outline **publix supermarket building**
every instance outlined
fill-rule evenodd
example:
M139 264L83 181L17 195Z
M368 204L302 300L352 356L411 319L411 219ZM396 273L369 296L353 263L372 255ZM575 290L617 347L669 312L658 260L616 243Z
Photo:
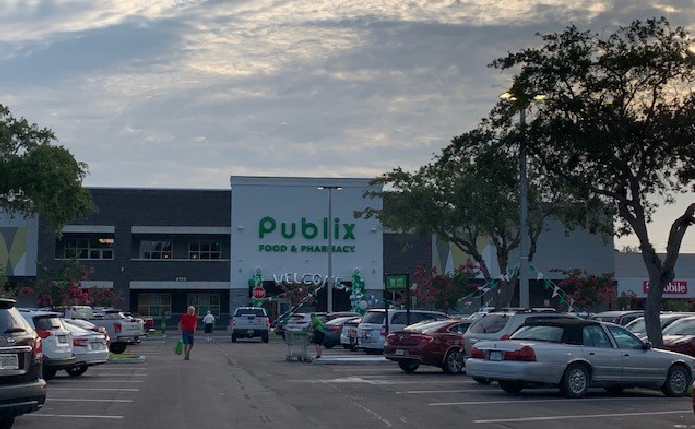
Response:
M3 216L0 220L0 264L4 264L10 282L20 286L31 284L35 280L39 266L55 266L67 259L76 258L94 270L82 287L112 288L122 294L125 300L121 306L139 314L160 317L182 313L188 305L195 305L201 314L209 310L225 321L236 307L248 305L252 300L252 290L257 281L262 284L269 298L282 294L282 284L322 284L329 274L329 240L331 248L330 274L335 283L348 287L356 278L362 281L371 305L382 306L375 298L395 298L401 291L386 290L385 275L409 274L409 284L417 283L414 273L420 265L446 272L469 258L449 244L429 236L399 235L383 229L376 219L355 218L354 213L369 207L380 209L384 203L379 199L364 198L365 191L380 190L370 186L370 179L251 177L232 176L230 190L90 188L98 213L64 226L62 237L58 238L51 232L40 214L29 218ZM645 277L636 264L616 263L612 240L605 240L581 230L568 231L558 222L551 222L540 237L534 263L537 272L553 277L553 269L582 268L594 273L613 271L618 267L631 272L615 272L620 284L620 276L631 279L621 282L631 288ZM559 305L540 279L531 282L532 306ZM352 306L346 289L336 289L333 295L334 310L347 310ZM481 240L480 248L494 275L504 275L496 269L495 248ZM273 313L287 309L287 302L275 298L268 306ZM311 307L321 310L327 308L325 288ZM512 254L510 260L515 261L519 256Z

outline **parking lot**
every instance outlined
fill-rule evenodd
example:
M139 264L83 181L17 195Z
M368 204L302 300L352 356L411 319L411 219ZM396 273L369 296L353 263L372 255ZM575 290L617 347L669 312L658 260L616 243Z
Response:
M111 428L158 428L223 427L352 428L427 428L434 427L527 428L695 428L695 421L690 398L666 398L659 391L631 390L619 395L610 395L601 390L593 391L586 399L566 400L556 390L525 391L517 395L506 394L495 385L483 386L463 375L445 375L439 369L423 367L413 374L406 374L394 365L327 366L285 361L286 347L277 339L266 345L255 341L231 343L227 337L218 337L209 344L199 337L189 362L173 354L174 339L146 341L131 351L147 355L145 364L107 365L91 369L79 379L70 379L63 373L49 383L46 405L40 412L17 419L16 428L90 428L107 425ZM333 349L327 355L350 354L346 351Z

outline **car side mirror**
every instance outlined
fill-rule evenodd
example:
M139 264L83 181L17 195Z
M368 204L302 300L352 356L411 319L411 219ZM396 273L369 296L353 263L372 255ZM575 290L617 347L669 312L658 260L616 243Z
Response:
M648 342L644 342L642 347L644 350L648 350L652 348L652 343L647 341Z

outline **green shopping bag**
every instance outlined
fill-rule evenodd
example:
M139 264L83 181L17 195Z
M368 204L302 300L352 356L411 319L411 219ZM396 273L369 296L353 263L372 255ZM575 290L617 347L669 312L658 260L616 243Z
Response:
M174 352L176 355L180 355L183 354L183 349L184 347L183 342L180 338L179 340L174 348Z

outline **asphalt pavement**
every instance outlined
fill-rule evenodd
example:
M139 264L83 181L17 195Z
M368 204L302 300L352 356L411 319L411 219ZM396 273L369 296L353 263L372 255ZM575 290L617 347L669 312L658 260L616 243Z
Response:
M602 429L695 428L695 421L690 398L666 398L661 393L647 390L631 390L619 395L611 395L601 390L592 391L586 399L566 400L556 390L526 391L516 395L505 394L495 385L483 386L463 375L444 375L440 369L424 367L413 374L406 374L395 365L327 366L285 361L287 347L277 339L266 345L254 339L231 344L228 337L217 337L210 344L199 338L188 362L173 354L174 339L149 340L130 350L147 356L147 363L132 365L107 365L90 369L81 378L71 379L64 372L49 383L46 405L40 412L18 418L14 428L48 429L65 428L76 429L106 427L111 429L256 428L304 429L311 428L457 428L461 427L534 429L581 428ZM352 355L348 351L333 348L327 355Z

